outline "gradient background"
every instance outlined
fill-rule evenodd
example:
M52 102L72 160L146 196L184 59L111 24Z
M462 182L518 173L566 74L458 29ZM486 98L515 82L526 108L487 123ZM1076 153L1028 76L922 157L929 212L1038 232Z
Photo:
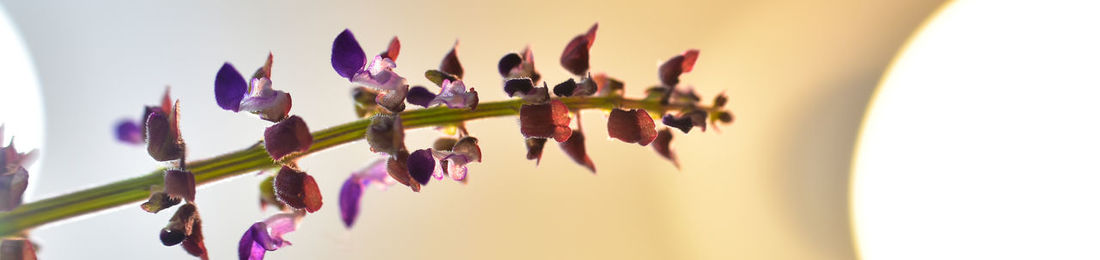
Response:
M639 96L644 87L656 82L656 65L690 47L703 50L695 71L682 78L708 99L725 90L738 121L722 130L676 136L674 143L684 167L680 172L649 149L607 139L599 113L586 112L588 147L600 173L593 177L553 147L548 147L540 168L523 158L525 151L514 118L483 120L469 126L480 139L486 162L472 166L469 186L447 181L428 185L420 194L402 188L365 191L364 210L354 229L346 232L338 216L335 197L347 174L377 158L360 142L306 158L301 163L320 183L327 205L287 238L296 244L268 255L273 259L333 258L584 259L849 259L855 257L848 215L848 178L852 150L866 104L884 69L905 40L942 1L562 1L546 2L352 1L307 4L281 1L155 3L127 1L1 1L25 37L43 84L47 119L45 156L33 200L141 174L158 166L142 149L114 143L112 128L118 119L140 116L142 105L155 103L166 84L184 104L183 130L192 158L204 158L253 144L268 123L249 115L224 112L214 103L212 85L215 72L225 60L248 72L261 65L268 51L275 52L274 87L295 95L294 114L302 115L314 130L354 119L347 83L332 71L329 60L332 38L346 27L353 30L368 53L380 52L393 34L401 37L403 46L398 70L417 83L427 83L415 76L437 64L456 38L462 39L459 53L470 85L479 88L483 101L503 99L495 62L504 54L532 44L540 72L552 83L568 77L556 62L564 43L597 20L601 26L593 50L592 67L626 81L628 95ZM51 259L96 258L189 258L179 247L162 247L156 236L171 214L151 215L132 205L35 230L32 237L42 245L39 257ZM197 201L204 220L207 246L214 258L233 258L239 237L251 223L272 213L258 211L256 200L258 178L248 175L201 188ZM409 147L427 146L437 133L418 129L407 138Z

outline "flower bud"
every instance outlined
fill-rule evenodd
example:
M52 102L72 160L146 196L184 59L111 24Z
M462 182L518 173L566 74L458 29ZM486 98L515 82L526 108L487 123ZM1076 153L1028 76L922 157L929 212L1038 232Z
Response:
M643 146L647 145L655 139L657 134L653 120L644 109L636 109L628 111L620 109L614 109L609 116L607 126L609 136L628 143L637 143Z
M404 140L404 131L401 119L398 115L386 115L380 114L372 117L372 121L366 132L366 139L371 147L369 148L375 152L381 152L393 155L400 151L405 149Z
M267 128L264 133L264 146L269 155L276 161L282 161L288 156L306 152L308 151L313 142L313 138L304 120L296 115L285 119Z
M562 150L577 163L589 169L593 173L597 172L593 162L587 154L585 144L585 138L582 131L574 130L570 136L569 139L564 142L559 143Z
M559 142L563 142L567 140L572 132L568 125L571 120L568 113L568 109L560 100L554 100L545 104L525 104L521 106L520 114L521 132L527 138L537 137L546 138L553 138Z
M458 41L456 41L450 52L448 52L442 61L439 67L439 70L455 76L460 79L463 77L464 71L458 59L456 52L458 44Z
M274 182L274 187L277 198L288 206L299 209L304 209L311 213L320 209L322 205L322 197L317 184L313 177L302 171L287 166L283 166L276 176Z
M173 110L169 113L158 111L152 111L146 120L146 131L148 138L147 150L151 157L158 161L166 161L179 159L183 156L184 150L184 144L179 132L178 125L179 103L178 100Z
M587 32L586 34L576 36L567 44L561 56L560 63L566 70L578 76L583 76L589 69L589 50L594 42L596 34L598 28L598 24L594 24Z

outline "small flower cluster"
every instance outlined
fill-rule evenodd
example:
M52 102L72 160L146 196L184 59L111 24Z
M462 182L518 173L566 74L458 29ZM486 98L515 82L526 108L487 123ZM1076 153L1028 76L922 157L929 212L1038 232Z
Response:
M180 102L177 100L173 102L167 89L166 89L159 106L145 106L143 119L140 124L130 121L124 122L117 128L118 140L132 144L145 144L148 153L155 161L170 162L163 174L163 184L149 187L150 197L140 208L151 213L156 213L184 202L169 221L168 225L160 230L160 240L165 246L181 245L189 254L206 259L207 253L202 232L202 223L195 201L195 175L186 169L186 146L180 131Z
M696 126L706 131L707 123L732 122L732 115L722 109L728 99L723 95L717 96L711 106L699 105L700 99L690 86L680 86L680 75L692 71L699 54L699 50L689 50L668 60L658 68L659 85L647 89L645 98L626 105L624 82L602 73L592 75L589 60L598 27L597 23L584 33L576 36L564 47L559 62L573 76L551 87L536 69L531 48L503 56L498 63L504 93L515 99L519 129L527 149L526 159L540 163L545 144L552 139L575 162L595 173L597 168L586 151L585 136L580 118L582 108L607 107L607 130L610 137L624 142L653 147L657 153L679 167L676 157L670 146L673 127L687 133ZM444 56L437 69L427 70L423 76L436 87L414 86L396 70L401 47L400 39L393 37L386 50L369 57L350 30L344 30L335 37L332 45L331 64L336 74L350 82L358 116L370 120L364 136L372 151L385 156L350 174L341 186L338 203L342 222L350 229L360 212L360 201L367 187L383 190L399 182L417 193L433 179L441 180L447 177L463 183L468 181L469 164L482 161L481 147L465 126L466 119L458 119L438 126L443 134L430 147L410 148L405 145L405 119L418 120L425 116L403 118L406 103L438 111L478 112L478 92L463 81L464 71L458 55L458 41ZM214 96L221 109L235 112L246 111L274 124L264 130L263 147L278 170L260 182L260 208L274 207L280 211L246 228L238 246L239 259L263 259L266 253L291 244L283 236L297 229L305 216L320 209L323 203L316 179L297 166L297 160L312 151L314 136L300 116L290 114L292 103L290 93L272 89L272 56L269 52L266 62L247 80L228 62L215 73ZM180 244L192 255L206 258L198 210L195 204L195 175L186 169L186 150L179 128L179 101L173 102L166 91L160 106L146 106L143 120L121 122L116 129L117 139L126 143L146 145L150 156L159 161L176 161L164 173L164 184L150 187L151 197L141 208L154 213L184 202L160 234L164 245ZM0 184L14 183L6 172ZM0 165L12 161L0 155ZM655 118L666 126L658 130Z

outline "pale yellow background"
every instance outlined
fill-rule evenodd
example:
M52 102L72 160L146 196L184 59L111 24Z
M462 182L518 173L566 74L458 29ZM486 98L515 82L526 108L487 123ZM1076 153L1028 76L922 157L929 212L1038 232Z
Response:
M849 259L855 256L848 223L847 185L852 148L867 101L883 70L907 37L942 1L549 1L545 2L351 1L336 3L291 3L287 1L255 1L227 4L211 2L77 1L2 1L26 38L45 89L48 153L35 199L141 174L157 166L142 150L113 143L111 128L118 118L139 116L143 104L155 102L166 83L184 103L183 132L196 159L252 144L267 122L219 110L212 97L213 76L222 62L230 61L246 72L258 67L269 50L275 53L274 87L293 93L295 109L315 130L353 119L347 83L333 72L328 62L332 38L344 28L352 28L369 54L380 51L395 33L404 42L398 70L415 79L424 69L435 68L456 37L461 38L459 55L466 68L467 80L488 101L504 98L494 65L504 53L533 45L538 67L550 82L559 82L567 76L556 62L564 43L596 21L602 24L593 50L592 67L624 80L631 96L655 82L658 63L690 47L703 50L695 71L682 79L708 98L725 90L738 121L722 130L676 137L674 143L684 166L680 173L648 148L608 140L599 113L584 114L589 149L600 173L593 177L550 145L539 168L523 158L525 151L514 119L491 119L472 124L470 130L482 139L485 162L471 167L470 184L432 183L417 195L403 188L365 192L363 213L353 230L345 231L337 216L336 197L346 174L376 158L364 144L355 144L306 158L301 164L320 181L327 204L319 213L309 216L300 231L287 236L295 245L269 254L270 259L352 258L387 259ZM43 258L186 258L181 248L161 246L155 236L170 214L150 215L133 206L34 231ZM198 199L207 234L207 246L216 259L235 257L236 243L247 225L265 216L256 207L256 177L246 176L200 189ZM409 135L409 146L427 146L436 134L424 129Z

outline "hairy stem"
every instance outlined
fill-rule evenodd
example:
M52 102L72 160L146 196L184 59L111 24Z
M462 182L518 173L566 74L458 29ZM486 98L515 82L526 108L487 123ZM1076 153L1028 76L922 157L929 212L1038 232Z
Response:
M25 230L49 223L145 200L149 197L151 186L163 184L163 173L165 169L161 168L144 175L22 205L8 212L0 213L0 237L16 235ZM266 152L262 142L241 150L202 160L188 162L187 168L195 174L196 185L206 184L225 178L279 166ZM401 112L403 123L406 129L452 124L475 119L518 115L522 103L520 99L479 104L476 110L456 109L437 107ZM628 99L617 96L608 97L558 98L570 108L576 110L590 109L641 108L659 115L667 110L681 110L687 107L672 105L662 105L655 99ZM371 120L366 118L335 126L312 133L314 142L307 152L296 156L302 156L362 139Z

